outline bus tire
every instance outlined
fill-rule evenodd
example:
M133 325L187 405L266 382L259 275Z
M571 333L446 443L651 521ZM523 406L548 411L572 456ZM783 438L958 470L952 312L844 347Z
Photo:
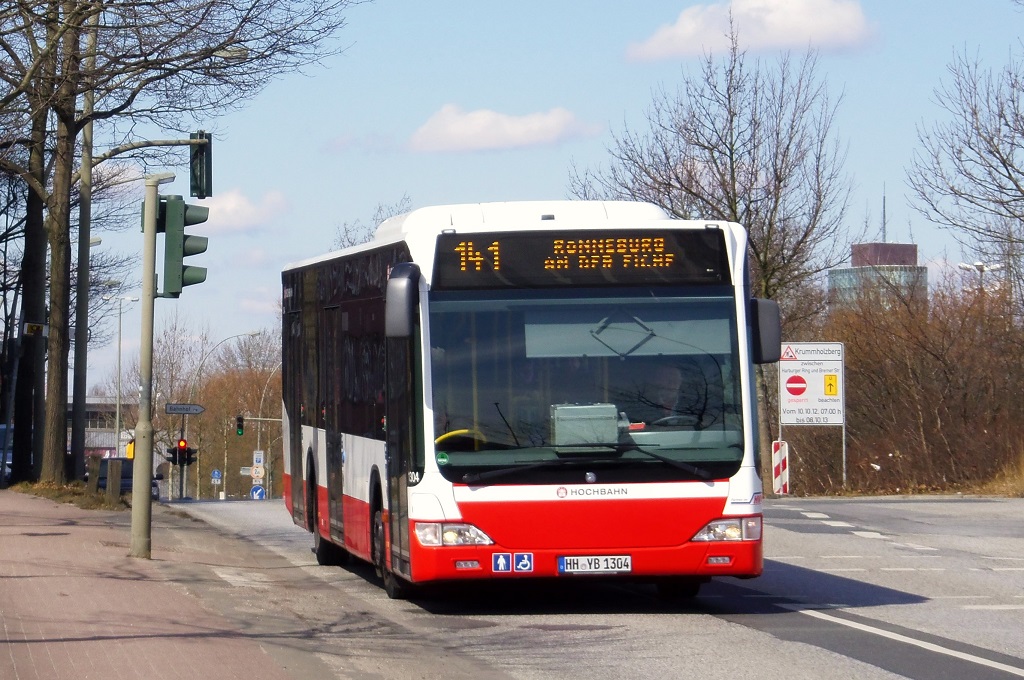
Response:
M310 525L313 536L313 546L312 550L316 558L317 564L323 566L338 566L344 564L347 560L347 552L332 543L321 535L319 528L319 505L316 493L316 482L315 477L311 477L310 490L311 488Z
M372 554L376 573L382 579L384 591L390 599L405 599L410 596L412 589L411 584L396 575L387 568L385 541L385 530L382 510L378 507L374 513L373 520L372 543Z

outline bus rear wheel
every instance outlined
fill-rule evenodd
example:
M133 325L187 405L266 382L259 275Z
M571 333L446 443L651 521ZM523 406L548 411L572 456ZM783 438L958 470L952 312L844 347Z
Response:
M318 503L314 496L311 508L311 525L313 537L313 551L318 565L325 566L339 566L347 563L348 553L326 539L320 534L319 525L319 514Z
M375 512L373 518L372 545L372 554L376 575L382 579L384 590L390 599L406 599L412 593L412 585L389 570L387 566L385 542L385 530L382 510L378 508Z

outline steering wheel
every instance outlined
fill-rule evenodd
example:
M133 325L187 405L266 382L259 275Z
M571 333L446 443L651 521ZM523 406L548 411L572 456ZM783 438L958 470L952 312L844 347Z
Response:
M483 443L487 442L486 438L479 430L473 429L459 429L446 432L435 439L435 445L439 444L449 439L457 437L471 437Z
M670 426L685 427L690 427L698 429L699 419L690 415L673 415L658 419L650 423L650 425L666 427Z

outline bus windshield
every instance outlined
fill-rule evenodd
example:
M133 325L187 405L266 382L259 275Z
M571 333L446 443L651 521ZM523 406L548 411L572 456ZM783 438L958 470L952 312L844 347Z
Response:
M683 288L553 289L431 292L429 311L429 370L434 426L434 454L444 478L457 483L569 483L585 472L606 482L728 478L738 470L744 450L735 296L730 286L704 286Z

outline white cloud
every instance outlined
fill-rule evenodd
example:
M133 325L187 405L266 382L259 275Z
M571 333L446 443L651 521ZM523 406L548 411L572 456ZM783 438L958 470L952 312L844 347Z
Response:
M729 45L729 16L731 11L741 48L755 50L796 48L803 49L810 47L825 51L848 49L864 44L872 37L872 31L858 0L727 0L722 2L692 6L684 10L674 24L661 26L648 40L628 46L627 57L638 62L700 55L727 49Z
M247 231L264 226L286 211L288 207L284 194L278 191L270 191L255 202L236 189L212 197L202 204L210 208L209 233L222 233Z
M453 104L447 104L427 120L411 137L409 145L412 150L425 152L448 151L471 151L505 149L552 145L574 137L594 135L601 133L601 127L584 123L571 112L560 107L544 112L516 116L485 109L466 111Z

